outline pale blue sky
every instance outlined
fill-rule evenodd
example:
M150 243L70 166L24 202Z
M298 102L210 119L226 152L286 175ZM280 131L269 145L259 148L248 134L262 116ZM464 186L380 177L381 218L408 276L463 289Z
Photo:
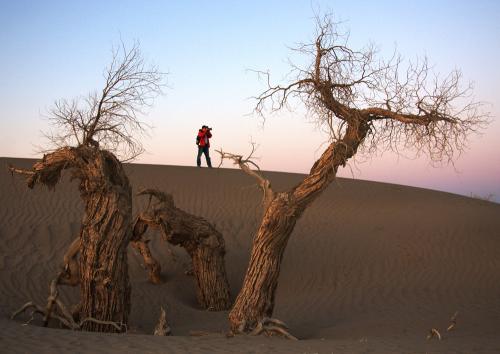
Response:
M477 99L489 102L495 121L483 137L472 139L470 150L453 167L431 168L426 159L412 160L399 159L389 154L351 165L354 177L419 186L465 194L494 195L500 201L500 97L497 86L500 79L500 2L493 1L185 1L1 1L0 6L0 156L34 157L35 145L44 144L39 131L48 127L41 117L57 98L80 96L102 86L102 70L109 63L111 46L122 40L127 43L139 39L144 56L168 72L168 88L146 118L156 127L144 144L148 151L137 161L151 163L193 165L195 154L194 136L201 123L214 126L214 147L236 152L246 152L250 138L260 144L258 152L262 169L306 172L321 152L321 143L327 139L298 114L284 113L268 119L263 128L258 117L245 115L253 109L253 101L247 98L258 93L264 87L248 69L270 70L278 82L288 70L287 59L293 55L287 47L311 39L314 31L313 11L333 12L351 31L351 46L358 47L371 41L377 43L383 53L391 53L395 45L406 58L427 55L438 71L443 73L461 67L465 79L475 82ZM340 175L351 176L351 170L345 170Z

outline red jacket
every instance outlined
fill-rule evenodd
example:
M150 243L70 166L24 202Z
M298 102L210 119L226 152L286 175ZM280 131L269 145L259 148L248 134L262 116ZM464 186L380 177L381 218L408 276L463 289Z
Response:
M198 135L199 139L199 146L202 147L206 147L204 146L210 147L210 143L209 140L212 136L211 132L207 129L204 133L200 128ZM207 138L207 142L205 142L205 137Z

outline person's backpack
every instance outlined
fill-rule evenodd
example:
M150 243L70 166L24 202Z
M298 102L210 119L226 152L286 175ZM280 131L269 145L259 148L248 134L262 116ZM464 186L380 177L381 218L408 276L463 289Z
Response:
M200 141L200 137L198 134L196 137L196 145L199 145Z

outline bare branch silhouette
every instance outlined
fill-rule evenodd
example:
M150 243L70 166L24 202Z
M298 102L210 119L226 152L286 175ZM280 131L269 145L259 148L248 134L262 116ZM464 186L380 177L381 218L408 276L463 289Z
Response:
M220 167L225 159L232 160L234 164L239 166L242 171L256 179L259 185L263 192L263 198L262 202L265 210L276 194L273 192L270 181L262 176L260 173L260 168L252 159L256 149L255 147L255 143L251 143L252 149L249 155L245 159L242 155L238 155L227 152L225 152L221 149L215 151L220 154L221 160L219 167ZM252 170L252 166L258 170Z
M258 173L258 168L250 158L244 158L240 155L218 151L222 159L230 159L246 173L256 178L264 193L264 214L254 239L249 263L241 290L229 315L231 330L235 333L264 333L262 319L272 317L280 267L284 252L297 221L306 209L335 179L338 169L346 166L347 162L359 152L372 153L376 151L411 149L417 154L426 152L434 163L452 162L466 148L468 136L484 129L489 119L488 113L482 112L483 105L472 98L472 85L462 85L462 75L458 69L443 77L433 73L427 59L406 63L399 54L393 53L388 60L379 57L375 46L370 44L359 50L352 49L348 43L348 35L342 32L330 16L316 17L316 30L315 39L309 43L299 45L294 51L305 56L307 65L302 67L292 64L292 80L284 84L272 84L269 72L256 71L259 77L265 79L266 87L256 98L255 111L262 116L286 108L294 101L303 105L310 116L321 126L326 127L329 133L329 144L302 181L288 191L276 193L268 192L269 182Z
M57 281L70 285L80 285L80 302L78 308L79 323L65 326L92 331L122 331L128 322L130 310L130 283L128 273L127 250L130 240L138 248L150 268L151 281L159 282L159 269L149 251L147 243L139 238L131 239L132 209L131 185L123 167L123 159L133 158L143 151L139 138L145 131L146 125L139 120L139 115L161 91L163 75L156 67L145 65L137 42L130 50L122 43L120 47L114 50L111 63L104 73L105 83L102 90L79 99L57 101L51 110L49 119L56 132L47 135L51 145L41 160L34 163L31 170L27 170L10 167L12 173L23 175L29 188L39 184L54 188L59 181L64 170L70 170L72 178L78 180L80 194L85 206L79 238L73 242L65 257L65 269ZM45 325L57 306L62 310L55 292L49 296L47 309L43 311ZM41 313L35 305L35 312ZM66 319L70 316L59 316Z
M122 42L120 47L112 49L112 62L104 71L104 86L102 90L90 93L85 97L68 100L64 99L56 101L50 110L48 119L56 133L45 133L51 144L51 148L55 149L65 146L96 146L111 151L123 160L133 159L144 151L140 139L147 131L148 125L139 119L140 114L144 113L144 108L150 107L155 97L162 93L164 75L155 65L146 65L141 53L137 42L128 50Z
M272 85L269 72L257 72L266 78L267 88L258 96L255 111L262 115L267 111L281 110L291 100L302 102L308 111L317 122L327 127L332 141L339 141L349 125L356 121L366 123L369 127L364 144L360 148L369 153L375 150L392 150L398 153L402 148L414 150L416 154L424 152L436 163L451 162L465 150L470 134L482 131L489 121L489 113L483 112L484 104L474 100L472 83L462 84L462 72L454 70L444 77L434 73L426 58L413 62L404 60L396 51L389 59L380 58L376 47L371 44L359 50L353 50L348 45L348 36L340 32L339 28L329 15L316 18L317 32L313 43L301 44L294 50L311 59L311 65L304 67L292 66L293 81L284 85Z

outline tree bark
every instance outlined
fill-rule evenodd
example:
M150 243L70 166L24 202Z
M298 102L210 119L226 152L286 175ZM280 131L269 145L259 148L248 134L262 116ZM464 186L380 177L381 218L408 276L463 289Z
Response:
M105 193L99 192L88 197L81 241L82 245L80 262L81 286L80 290L82 307L80 311L80 318L84 319L90 317L103 321L110 321L127 324L130 310L130 286L128 274L127 248L130 237L131 211L131 192L127 180L127 185ZM87 322L82 325L83 330L102 332L115 331L114 327L92 322Z
M157 260L152 256L151 251L148 246L149 240L144 240L141 238L131 240L131 246L135 249L140 253L143 258L145 266L148 271L149 281L154 284L162 284L161 273L161 267Z
M76 148L64 147L44 156L42 161L35 163L31 171L11 168L13 172L27 175L27 185L31 188L39 182L52 188L57 184L64 169L71 169L72 177L80 180L79 190L85 205L85 209L80 237L80 262L79 266L80 282L80 310L79 317L82 321L82 329L90 331L109 332L116 332L121 326L99 323L99 321L114 322L127 325L130 308L130 288L127 259L127 247L131 237L131 187L122 165L112 153L95 147L81 146Z
M193 273L196 280L196 291L198 303L207 310L216 311L227 310L230 306L230 300L229 285L226 274L224 257L225 253L225 247L222 235L214 229L205 237L200 237L196 246L191 249L185 248L192 258Z
M290 200L290 193L277 193L266 211L258 231L253 241L251 256L242 287L236 299L233 307L229 315L230 324L232 332L247 332L255 328L258 322L265 317L271 317L274 307L275 292L278 284L281 262L287 242L299 216L295 214L295 206Z
M256 325L265 318L272 317L274 307L274 303L281 263L286 246L297 221L301 216L306 208L322 193L335 177L338 167L345 164L348 159L353 156L368 132L368 125L360 124L348 128L344 138L338 142L330 144L319 159L315 162L308 176L296 186L287 192L276 193L266 209L260 226L253 240L251 255L242 288L229 315L230 326L233 333L249 332L255 329Z
M146 232L148 226L159 228L165 241L183 247L191 257L194 276L196 280L196 291L198 303L204 308L215 311L228 309L230 305L230 295L224 260L225 250L225 244L222 234L204 218L190 214L174 206L173 198L169 195L155 190L145 190L140 194L154 196L158 201L153 208L142 213L138 216L133 230L134 238L139 237Z

